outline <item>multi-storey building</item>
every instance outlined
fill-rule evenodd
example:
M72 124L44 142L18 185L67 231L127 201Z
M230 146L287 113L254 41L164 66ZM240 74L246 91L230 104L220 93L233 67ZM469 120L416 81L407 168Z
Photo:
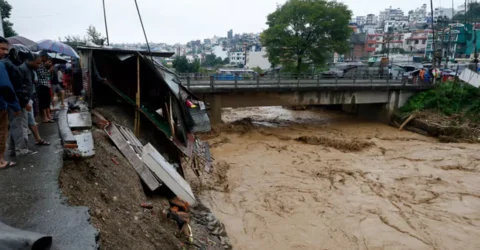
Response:
M364 16L357 16L356 18L356 22L358 26L366 24L366 17Z
M426 42L428 38L428 35L432 33L432 30L420 30L410 33L405 33L404 40L404 45L403 47L405 51L415 53L425 53L426 46L427 46Z
M435 8L433 14L433 18L434 22L437 22L438 18L441 17L446 17L449 19L451 19L453 16L454 12L453 8L446 8L438 7L440 8Z
M378 17L373 14L368 14L366 17L365 24L368 25L377 25L378 23Z
M230 52L229 55L230 63L233 64L245 64L245 52Z
M426 22L427 14L427 4L423 4L423 5L415 10L410 12L409 19L410 22L419 23Z

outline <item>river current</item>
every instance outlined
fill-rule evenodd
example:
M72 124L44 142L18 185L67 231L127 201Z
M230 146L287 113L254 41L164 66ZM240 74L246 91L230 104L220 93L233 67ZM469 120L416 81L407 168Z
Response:
M261 107L257 108L224 109L223 120L227 123L246 118L254 125L238 133L230 129L208 139L216 162L217 180L216 187L201 192L201 198L224 224L235 249L456 249L480 249L480 146L476 144L443 144L434 139L344 114L322 110L293 111L278 107Z

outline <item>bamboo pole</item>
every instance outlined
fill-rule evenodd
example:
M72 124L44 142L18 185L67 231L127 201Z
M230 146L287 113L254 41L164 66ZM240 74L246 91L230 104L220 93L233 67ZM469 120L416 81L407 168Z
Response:
M402 131L405 126L412 120L416 117L416 114L411 114L408 118L408 119L403 122L399 128L400 131Z
M137 137L141 136L140 135L140 112L137 110L140 109L140 58L137 54L137 84L136 103L136 107L137 109L135 113L135 117L134 132Z

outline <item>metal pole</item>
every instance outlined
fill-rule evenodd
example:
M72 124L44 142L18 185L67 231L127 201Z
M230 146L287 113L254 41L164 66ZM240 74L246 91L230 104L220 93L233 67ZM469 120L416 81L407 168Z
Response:
M109 36L107 22L106 12L105 5L105 0L102 0L103 4L104 18L106 33L107 42L107 46L109 46Z
M436 47L435 30L434 19L433 4L433 0L430 0L431 8L431 13L432 27L433 45L432 43L433 48L433 52L432 55L433 59L432 64L432 69L436 68L435 67L435 59Z
M153 57L151 53L151 49L149 45L148 39L147 38L147 34L146 34L142 19L139 9L138 5L137 0L135 0L135 3L137 11L142 28L146 42L147 47L150 54L151 59L152 63L154 62L153 59Z

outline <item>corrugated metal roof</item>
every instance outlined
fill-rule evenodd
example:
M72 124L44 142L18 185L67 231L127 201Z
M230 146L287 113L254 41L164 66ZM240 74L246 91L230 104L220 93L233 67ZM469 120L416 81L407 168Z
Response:
M150 53L149 51L145 50L124 49L115 48L101 47L93 47L79 46L81 47L77 47L77 49L82 50L89 50L102 51L109 52L117 54L128 54L139 53L143 55L150 55L157 57L163 57L168 58L174 55L174 52L163 52L153 51Z

